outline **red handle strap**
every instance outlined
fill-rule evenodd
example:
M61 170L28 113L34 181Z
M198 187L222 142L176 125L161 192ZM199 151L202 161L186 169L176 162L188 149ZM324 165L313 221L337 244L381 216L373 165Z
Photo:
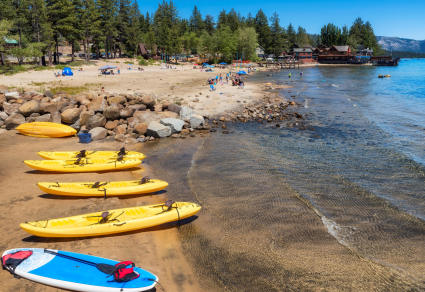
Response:
M135 267L135 264L131 261L125 261L118 263L114 266L117 267L123 268L126 267L130 265L133 267Z

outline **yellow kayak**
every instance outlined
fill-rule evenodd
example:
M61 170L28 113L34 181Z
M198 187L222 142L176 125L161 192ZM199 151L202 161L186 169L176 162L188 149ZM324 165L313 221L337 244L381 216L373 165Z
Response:
M121 156L127 159L138 159L143 160L146 156L142 153L134 151L127 151L123 148L119 151L88 151L84 150L78 151L56 152L41 151L37 154L43 158L51 160L64 160L80 158L81 157L97 159L116 159Z
M72 183L52 182L40 182L36 185L43 191L50 194L65 196L97 196L99 197L133 195L151 193L159 191L167 187L168 183L164 181L155 179L148 179L144 178L140 180L126 181L102 182L76 182Z
M34 122L30 123L26 123L19 125L16 129L22 134L35 137L61 137L72 136L76 134L77 132L75 129L69 126L57 123L47 122Z
M141 164L141 160L137 159L108 160L102 159L95 159L77 158L79 159L63 160L25 160L24 163L30 167L34 169L43 171L62 172L90 172L105 171L126 169L136 167Z
M165 223L177 221L193 216L200 211L201 207L195 203L185 202L173 202L168 201L164 204L160 204L111 210L103 212L98 212L70 217L31 222L21 223L20 227L27 232L34 235L42 237L82 237L106 235L131 231L157 226Z

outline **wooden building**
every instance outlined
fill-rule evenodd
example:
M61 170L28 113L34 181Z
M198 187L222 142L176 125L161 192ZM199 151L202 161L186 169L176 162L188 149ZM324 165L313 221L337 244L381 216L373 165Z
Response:
M318 55L318 62L322 63L335 64L344 64L349 63L352 58L351 50L349 46L345 45L346 46L333 46L329 48L319 50Z
M293 58L301 63L311 63L315 61L313 58L313 49L310 47L305 47L301 48L294 48L293 51Z

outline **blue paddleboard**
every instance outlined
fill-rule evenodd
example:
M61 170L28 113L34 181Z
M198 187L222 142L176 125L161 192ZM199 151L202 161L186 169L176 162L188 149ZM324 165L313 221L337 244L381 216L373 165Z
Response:
M157 276L138 267L133 268L135 273L139 274L139 278L125 282L118 282L114 281L114 277L102 272L95 266L87 264L85 262L114 265L120 262L112 260L83 254L70 252L38 248L19 248L5 251L2 256L21 251L32 251L32 255L25 259L18 265L14 271L15 274L23 278L47 285L76 291L99 292L116 292L120 291L127 292L144 291L152 289L156 284L158 280Z

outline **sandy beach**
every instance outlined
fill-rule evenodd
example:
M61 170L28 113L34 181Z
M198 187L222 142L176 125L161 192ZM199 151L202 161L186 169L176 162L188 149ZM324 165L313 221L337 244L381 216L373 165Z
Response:
M230 66L226 69L214 68L214 72L206 72L199 69L193 69L193 65L172 65L172 69L166 69L160 65L145 66L131 65L125 64L130 60L118 61L97 61L92 65L78 67L73 70L74 76L62 77L55 77L54 73L62 70L31 71L10 76L0 75L0 84L11 89L18 89L35 91L43 93L50 88L65 87L83 87L83 92L100 93L105 95L112 94L140 93L150 95L159 102L164 100L189 106L201 115L214 116L237 109L241 106L255 101L263 95L261 88L257 85L249 82L249 77L245 77L247 81L243 89L225 82L225 75L230 71L240 70ZM120 74L110 75L100 75L99 67L107 65L116 66L120 69ZM211 91L206 81L210 78L214 78L221 73L225 83L216 85L216 91ZM143 67L144 71L139 71L137 67ZM77 70L82 67L82 71Z

